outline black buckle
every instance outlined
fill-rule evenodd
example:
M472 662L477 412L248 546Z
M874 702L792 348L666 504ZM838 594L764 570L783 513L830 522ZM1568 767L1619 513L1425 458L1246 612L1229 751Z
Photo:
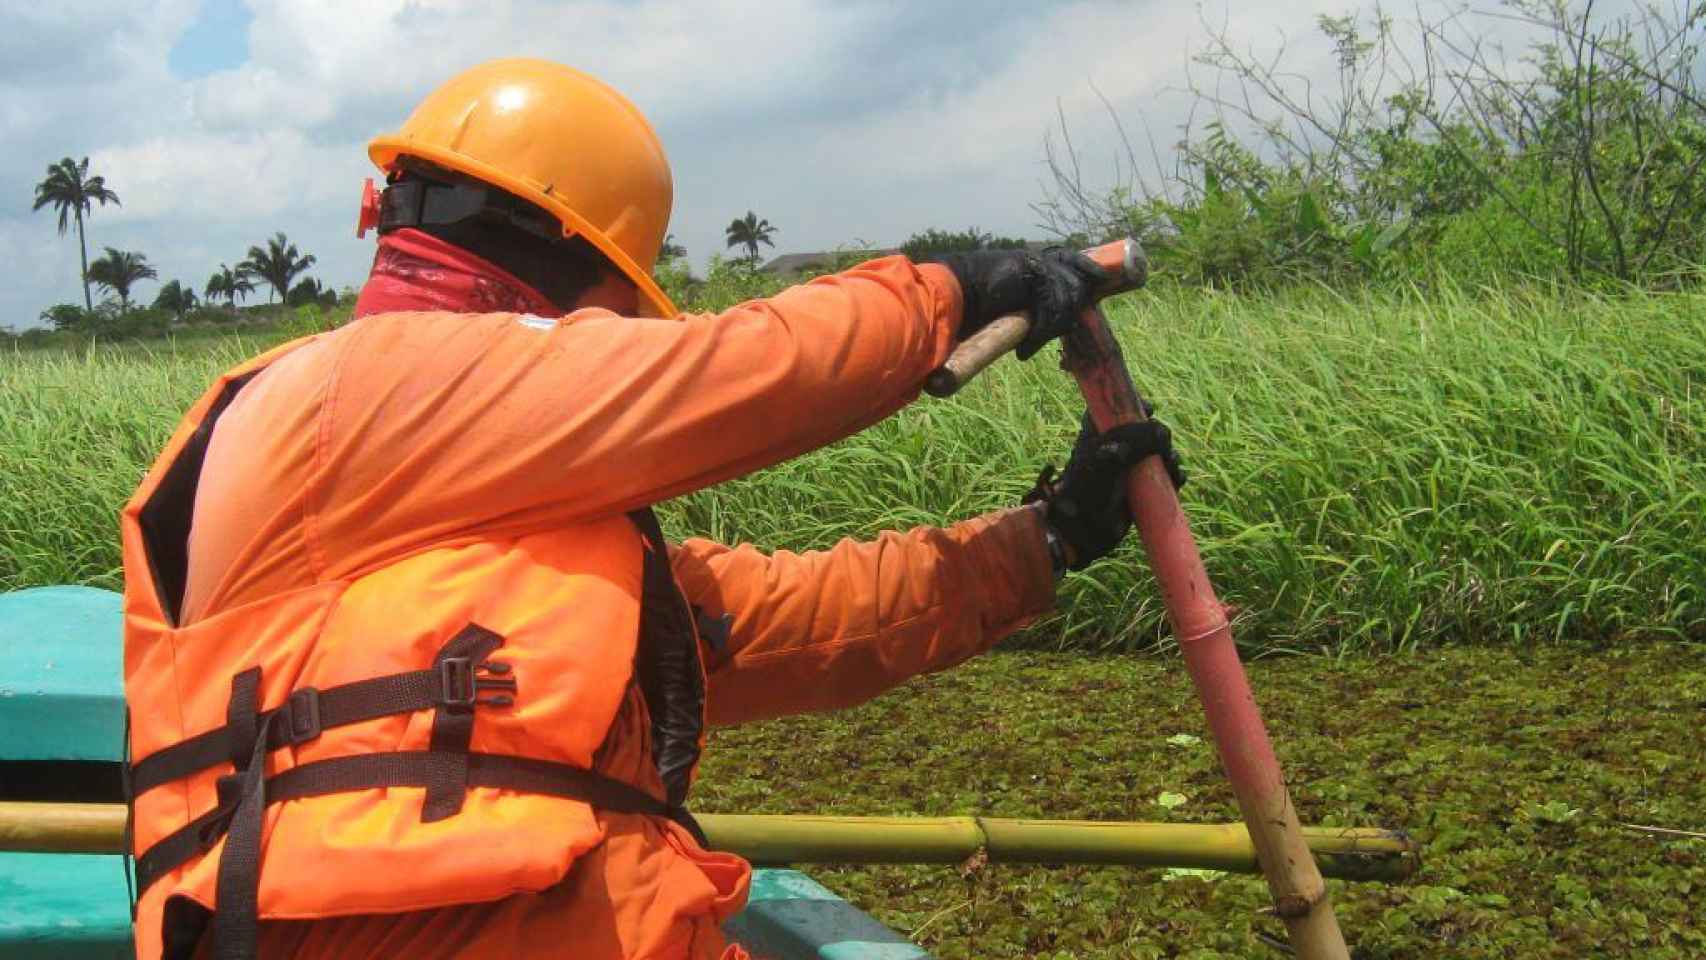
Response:
M472 659L468 657L449 657L440 661L438 666L440 681L440 704L452 707L471 707L476 703L477 689L475 682Z
M287 722L286 737L288 743L293 746L312 740L320 736L322 732L319 692L315 687L305 687L291 693L287 701L285 714Z
M480 705L509 706L514 703L514 694L518 692L518 683L511 675L511 666L506 662L489 660L477 665L476 670L484 670L486 674L475 677L475 690L499 690L508 691L489 698L476 701Z
M470 657L448 657L438 663L440 682L440 703L446 706L471 708L476 705L509 706L515 701L512 695L518 689L516 680L507 676L512 668L507 662L487 661L475 664ZM479 692L492 689L510 691L487 699L479 699Z

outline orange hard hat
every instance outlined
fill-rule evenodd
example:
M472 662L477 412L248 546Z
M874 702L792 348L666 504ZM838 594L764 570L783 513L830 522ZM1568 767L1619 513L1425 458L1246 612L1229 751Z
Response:
M414 157L473 178L539 206L559 219L565 236L584 237L638 286L645 313L673 318L676 308L650 275L666 235L674 194L668 161L652 127L633 104L608 85L580 71L548 61L518 58L489 61L455 76L424 98L396 133L375 138L368 147L371 160L388 174L396 170L400 157Z

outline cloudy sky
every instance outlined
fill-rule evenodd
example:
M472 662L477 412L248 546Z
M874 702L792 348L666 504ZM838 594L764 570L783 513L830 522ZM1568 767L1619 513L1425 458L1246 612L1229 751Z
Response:
M859 240L890 245L923 228L976 226L1003 234L1039 236L1031 209L1046 173L1041 144L1060 107L1079 140L1090 179L1112 180L1112 129L1097 92L1136 130L1145 121L1163 147L1178 137L1186 57L1204 38L1197 7L1174 0L954 0L642 0L552 3L529 0L0 0L0 263L0 325L27 326L51 303L81 300L75 237L58 238L50 212L31 213L32 189L54 159L88 155L123 205L96 209L89 225L92 254L107 246L144 251L165 281L178 277L199 290L213 270L280 229L320 261L313 273L332 286L360 283L371 260L373 238L356 240L353 228L369 137L396 127L419 98L448 75L487 58L522 55L550 58L587 70L625 92L653 121L672 160L677 194L672 230L696 262L723 248L722 226L751 208L778 226L777 252L823 249ZM1328 65L1331 54L1311 29L1315 12L1343 11L1346 0L1291 0L1283 4L1236 4L1230 27L1240 41L1260 49L1287 35L1302 65ZM136 294L151 299L158 287L149 281Z

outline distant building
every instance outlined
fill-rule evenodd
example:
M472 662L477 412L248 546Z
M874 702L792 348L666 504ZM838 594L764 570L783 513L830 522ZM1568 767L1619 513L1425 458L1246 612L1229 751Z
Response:
M828 251L781 254L761 266L760 272L781 276L793 276L809 272L821 272L831 270L838 264L854 263L898 253L898 248Z
M810 272L824 272L834 269L837 264L848 265L875 258L901 253L900 247L863 250L843 250L780 254L758 268L760 272L780 276L795 276ZM1058 245L1059 241L1026 241L1025 245L1028 250L1040 251L1048 247Z

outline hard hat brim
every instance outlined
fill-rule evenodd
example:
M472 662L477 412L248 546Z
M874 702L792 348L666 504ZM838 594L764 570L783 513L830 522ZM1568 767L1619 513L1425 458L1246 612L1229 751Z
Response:
M385 135L375 138L368 147L370 159L383 171L389 174L395 167L399 156L412 156L464 174L520 197L550 212L563 226L565 236L580 236L593 245L636 286L640 295L642 315L670 319L679 315L676 307L651 276L605 234L536 183L516 177L457 151L396 136Z

